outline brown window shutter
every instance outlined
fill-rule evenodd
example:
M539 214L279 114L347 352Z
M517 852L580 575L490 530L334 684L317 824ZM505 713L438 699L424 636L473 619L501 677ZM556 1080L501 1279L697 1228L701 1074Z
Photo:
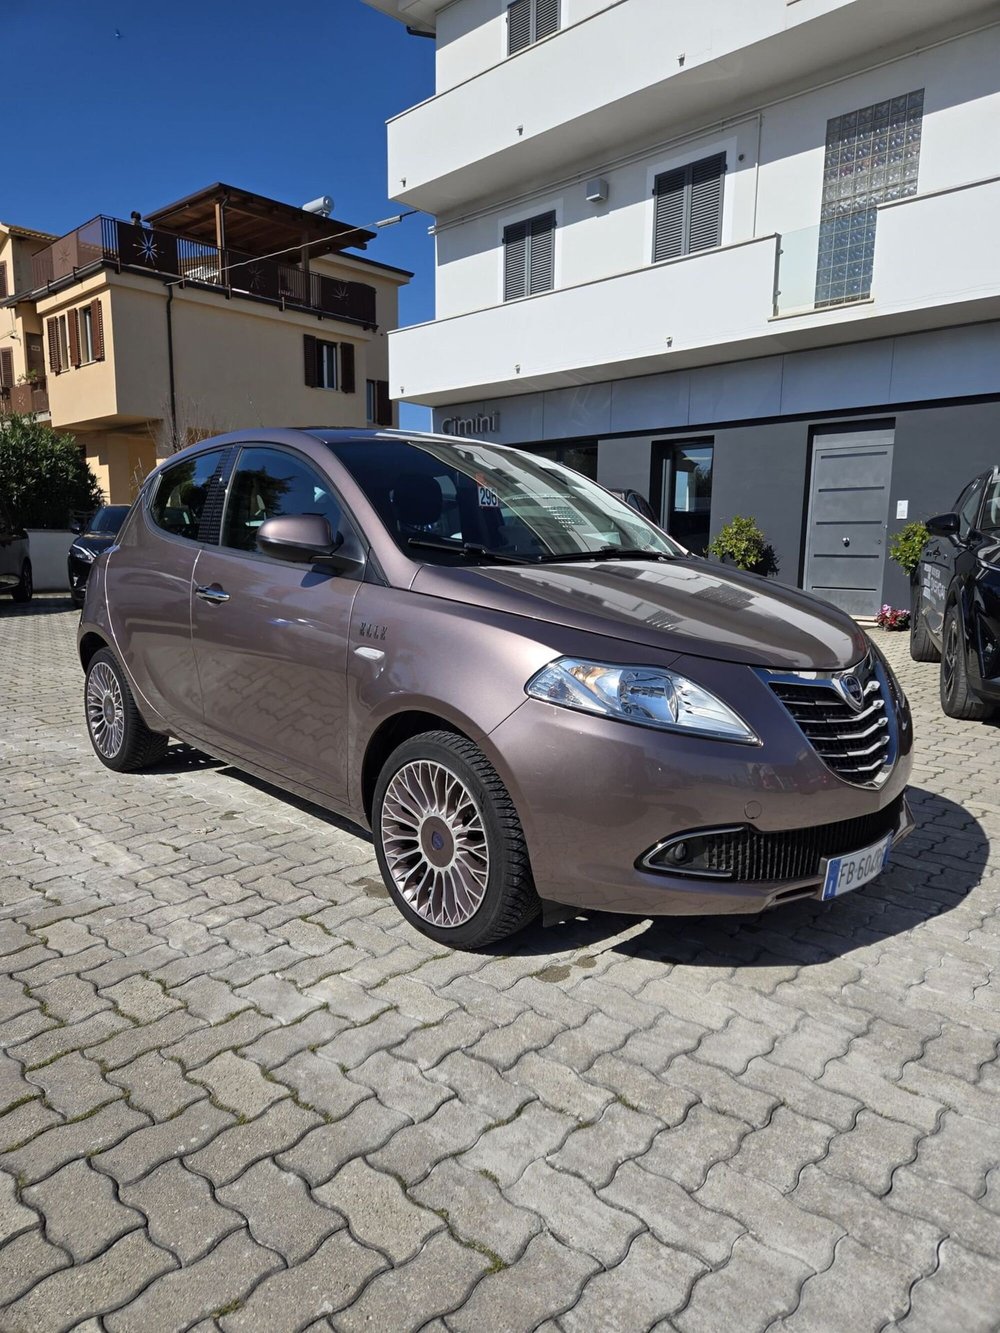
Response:
M58 326L56 318L46 319L46 328L48 347L49 366L52 373L57 375L63 368L60 363L59 352Z
M11 348L1 348L0 353L0 389L10 389L14 387L13 355Z
M389 382L378 380L376 384L376 423L380 425L391 426L393 421L392 412L392 405L389 392Z
M95 299L91 302L93 355L94 360L103 360L105 355L102 306L100 299Z
M79 332L77 311L74 309L67 312L70 361L72 366L79 367L80 362Z
M318 350L317 339L311 335L303 335L304 351L304 361L305 383L307 387L317 387L319 383L318 372Z
M343 392L352 394L356 391L355 378L355 349L352 343L340 343L340 387Z
M0 299L6 298L9 294L7 274L7 269L6 260L0 264Z

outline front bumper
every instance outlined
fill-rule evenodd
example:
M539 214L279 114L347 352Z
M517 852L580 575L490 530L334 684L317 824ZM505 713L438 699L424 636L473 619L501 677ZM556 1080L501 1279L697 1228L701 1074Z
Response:
M645 868L638 863L657 843L692 830L745 827L765 833L782 833L868 818L884 811L896 844L914 825L903 795L911 768L912 728L899 726L895 760L881 787L864 787L844 780L829 769L764 684L747 669L739 678L740 693L734 693L731 665L702 662L686 666L682 660L674 665L726 698L740 700L740 713L764 741L760 746L739 745L633 726L528 699L487 738L488 754L510 791L521 818L538 893L545 899L575 907L639 915L752 914L790 899L820 894L822 884L819 870L804 876L766 880L706 879ZM877 839L870 837L837 853L859 850Z

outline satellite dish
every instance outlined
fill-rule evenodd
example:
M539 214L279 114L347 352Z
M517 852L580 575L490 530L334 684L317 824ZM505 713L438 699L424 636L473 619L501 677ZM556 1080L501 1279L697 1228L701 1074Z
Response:
M317 198L303 205L302 210L309 213L325 217L329 216L333 207L333 201L331 197L325 195Z

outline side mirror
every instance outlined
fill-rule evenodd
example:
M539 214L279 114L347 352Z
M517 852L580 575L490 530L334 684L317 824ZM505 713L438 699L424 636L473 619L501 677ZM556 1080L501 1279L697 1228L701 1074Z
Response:
M958 515L952 511L929 518L926 523L927 530L934 536L951 537L957 536L960 528L960 520Z
M320 514L303 514L299 515L282 515L266 520L257 531L257 545L262 552L275 558L298 563L311 563L335 572L347 572L361 568L364 562L359 552L344 550L344 540L341 534L334 537L329 521Z

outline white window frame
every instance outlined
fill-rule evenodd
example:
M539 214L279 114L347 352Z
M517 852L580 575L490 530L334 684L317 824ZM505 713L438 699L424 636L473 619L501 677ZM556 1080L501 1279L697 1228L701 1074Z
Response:
M78 308L76 312L78 336L78 345L81 365L94 362L93 313L90 304Z
M340 375L339 370L339 351L337 342L317 338L318 353L317 358L317 387L335 391L339 386Z
M59 374L72 368L70 357L70 351L68 333L68 314L64 313L55 317L57 329L57 339L59 351Z

